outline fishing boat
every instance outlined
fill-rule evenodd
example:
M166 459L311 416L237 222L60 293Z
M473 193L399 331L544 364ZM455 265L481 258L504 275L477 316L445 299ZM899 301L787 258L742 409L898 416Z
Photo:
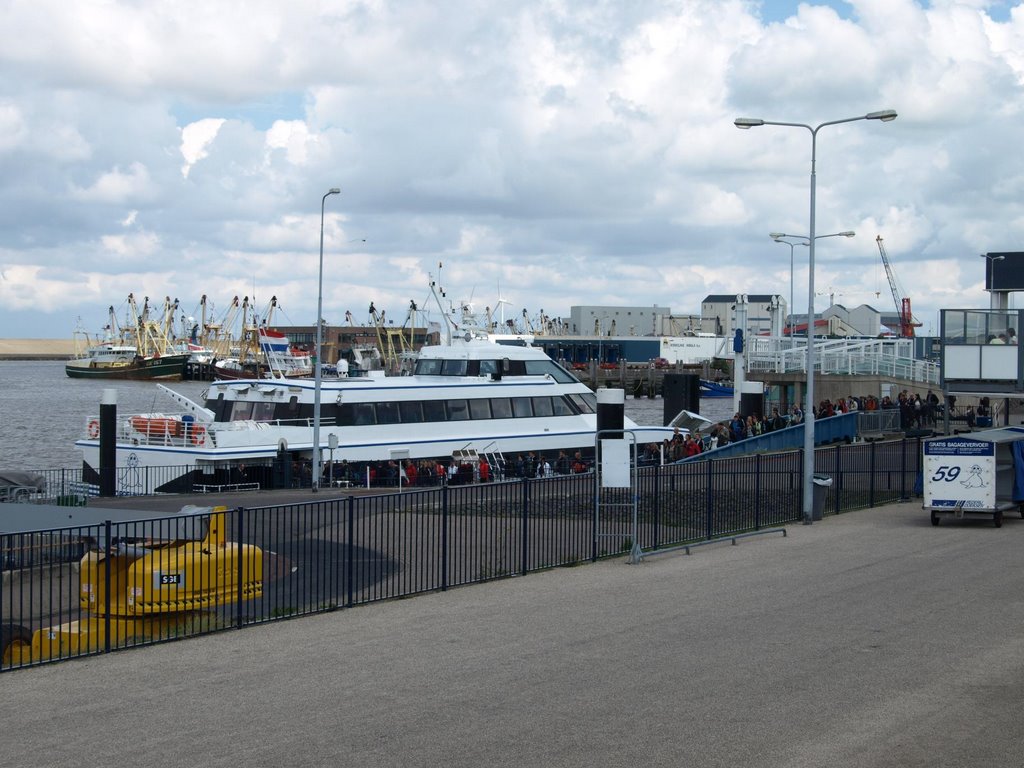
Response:
M110 319L104 330L104 337L101 341L93 338L79 326L74 333L76 353L65 365L66 376L74 378L130 379L146 380L155 379L178 380L182 378L189 354L175 351L170 344L159 346L144 312L140 316L135 307L133 297L129 294L129 306L133 313L134 322L119 326L113 306L109 308Z
M217 359L212 365L215 380L237 380L259 378L276 379L309 377L313 375L313 359L310 353L292 344L288 336L272 327L274 311L277 307L277 298L273 296L261 322L259 315L250 312L251 307L247 296L242 305L243 323L239 346L231 355Z
M67 377L77 378L130 379L137 380L160 379L180 380L183 375L185 363L189 358L189 354L144 356L138 355L135 347L113 343L100 343L85 350L83 354L66 362L65 369Z

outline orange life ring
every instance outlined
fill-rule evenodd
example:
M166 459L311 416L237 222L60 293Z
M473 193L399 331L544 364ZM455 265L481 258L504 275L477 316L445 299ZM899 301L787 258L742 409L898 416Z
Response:
M191 441L194 446L202 446L205 444L206 434L205 428L201 425L193 425L191 429Z
M94 419L89 422L87 429L88 436L90 439L94 439L98 438L100 430L100 426L98 420Z

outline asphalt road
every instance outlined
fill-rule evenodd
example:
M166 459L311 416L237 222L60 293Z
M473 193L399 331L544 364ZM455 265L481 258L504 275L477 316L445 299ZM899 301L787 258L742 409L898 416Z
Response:
M655 556L634 567L618 560L553 571L268 625L0 675L0 746L6 765L291 766L929 766L1019 766L1024 745L1020 708L1024 700L1024 575L1020 566L1024 521L1013 517L997 530L987 521L946 522L934 529L917 502L851 513L775 535Z

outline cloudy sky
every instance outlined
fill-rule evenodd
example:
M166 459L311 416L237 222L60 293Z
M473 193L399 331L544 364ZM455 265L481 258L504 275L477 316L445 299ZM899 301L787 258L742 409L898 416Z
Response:
M276 294L283 325L315 322L322 195L333 186L342 191L325 202L324 318L331 324L366 320L370 302L400 320L410 300L423 304L439 262L448 296L494 307L502 297L508 314L565 316L575 304L669 306L677 314L697 313L707 293L778 293L789 299L790 248L771 242L769 231L808 233L811 135L806 129L767 126L741 132L732 123L739 116L815 125L883 109L899 111L896 122L862 121L822 128L817 145L817 233L856 230L856 238L818 240L815 305L868 303L888 312L893 304L875 240L881 234L898 279L928 333L941 307L988 306L980 252L1024 249L1024 152L1019 151L1024 100L1024 5L1007 0L538 0L146 0L0 0L0 337L67 338L78 322L95 331L127 297L176 298L191 313L204 292L219 315L234 296L254 295L260 307ZM807 249L796 248L796 311L807 306Z

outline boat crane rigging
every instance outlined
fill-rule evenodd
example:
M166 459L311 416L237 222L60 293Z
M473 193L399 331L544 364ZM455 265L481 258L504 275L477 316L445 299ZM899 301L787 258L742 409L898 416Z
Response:
M883 244L883 236L877 235L876 241L891 290L900 324L899 336L903 338L914 338L914 327L920 327L920 323L914 321L911 308L911 301L909 297L905 296L896 279Z

